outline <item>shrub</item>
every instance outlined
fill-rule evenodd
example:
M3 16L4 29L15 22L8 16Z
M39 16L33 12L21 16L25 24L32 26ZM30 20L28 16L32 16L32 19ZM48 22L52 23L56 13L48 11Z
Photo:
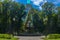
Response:
M13 35L9 34L0 34L0 40L18 40L18 38L15 38Z
M56 39L60 38L60 34L50 34L46 37L49 39Z
M14 35L8 34L0 34L0 38L4 38L11 39L13 36Z

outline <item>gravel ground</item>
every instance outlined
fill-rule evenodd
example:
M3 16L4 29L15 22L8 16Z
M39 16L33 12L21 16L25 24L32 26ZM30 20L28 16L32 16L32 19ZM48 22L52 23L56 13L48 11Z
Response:
M20 39L18 40L44 40L42 38L46 37L44 36L14 36Z

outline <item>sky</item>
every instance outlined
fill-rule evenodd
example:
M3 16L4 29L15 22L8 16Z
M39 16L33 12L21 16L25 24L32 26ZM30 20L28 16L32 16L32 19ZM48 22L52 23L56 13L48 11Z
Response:
M44 3L48 2L52 2L54 5L59 6L60 6L60 0L15 0L16 2L20 2L20 3L25 5L26 4L31 4L34 8L41 9L43 8L41 7Z

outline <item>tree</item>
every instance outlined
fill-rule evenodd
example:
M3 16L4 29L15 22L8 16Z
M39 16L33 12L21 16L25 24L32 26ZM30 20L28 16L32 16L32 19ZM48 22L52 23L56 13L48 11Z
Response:
M53 12L52 14L54 8L54 4L52 3L46 2L42 7L43 10L42 10L44 13L44 18L48 17L46 18L48 19L47 22L47 26L45 27L45 31L47 34L52 32L50 31L52 26L50 25L52 25L51 20L52 20L52 16ZM44 20L44 19L43 18L43 20Z
M37 14L37 13L33 15L33 20L34 28L36 31L37 32L41 32L42 33L44 29L43 21L41 20Z
M57 33L60 33L60 7L57 7L57 12L58 10L57 15Z
M1 6L0 11L0 15L1 13L0 18L0 23L1 33L12 33L16 32L19 33L22 26L22 22L23 23L21 18L25 15L24 9L25 11L25 6L23 5L19 6L21 5L19 3L6 0L2 1L4 2L0 2L0 8Z

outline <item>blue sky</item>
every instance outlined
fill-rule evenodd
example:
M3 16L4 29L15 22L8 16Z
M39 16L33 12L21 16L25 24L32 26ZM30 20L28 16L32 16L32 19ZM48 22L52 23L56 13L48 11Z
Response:
M48 1L49 2L51 2L57 6L60 6L60 0L14 0L21 3L22 4L27 4L27 2L30 3L33 7L38 9L42 9L41 6ZM30 1L31 2L29 2L29 1Z

